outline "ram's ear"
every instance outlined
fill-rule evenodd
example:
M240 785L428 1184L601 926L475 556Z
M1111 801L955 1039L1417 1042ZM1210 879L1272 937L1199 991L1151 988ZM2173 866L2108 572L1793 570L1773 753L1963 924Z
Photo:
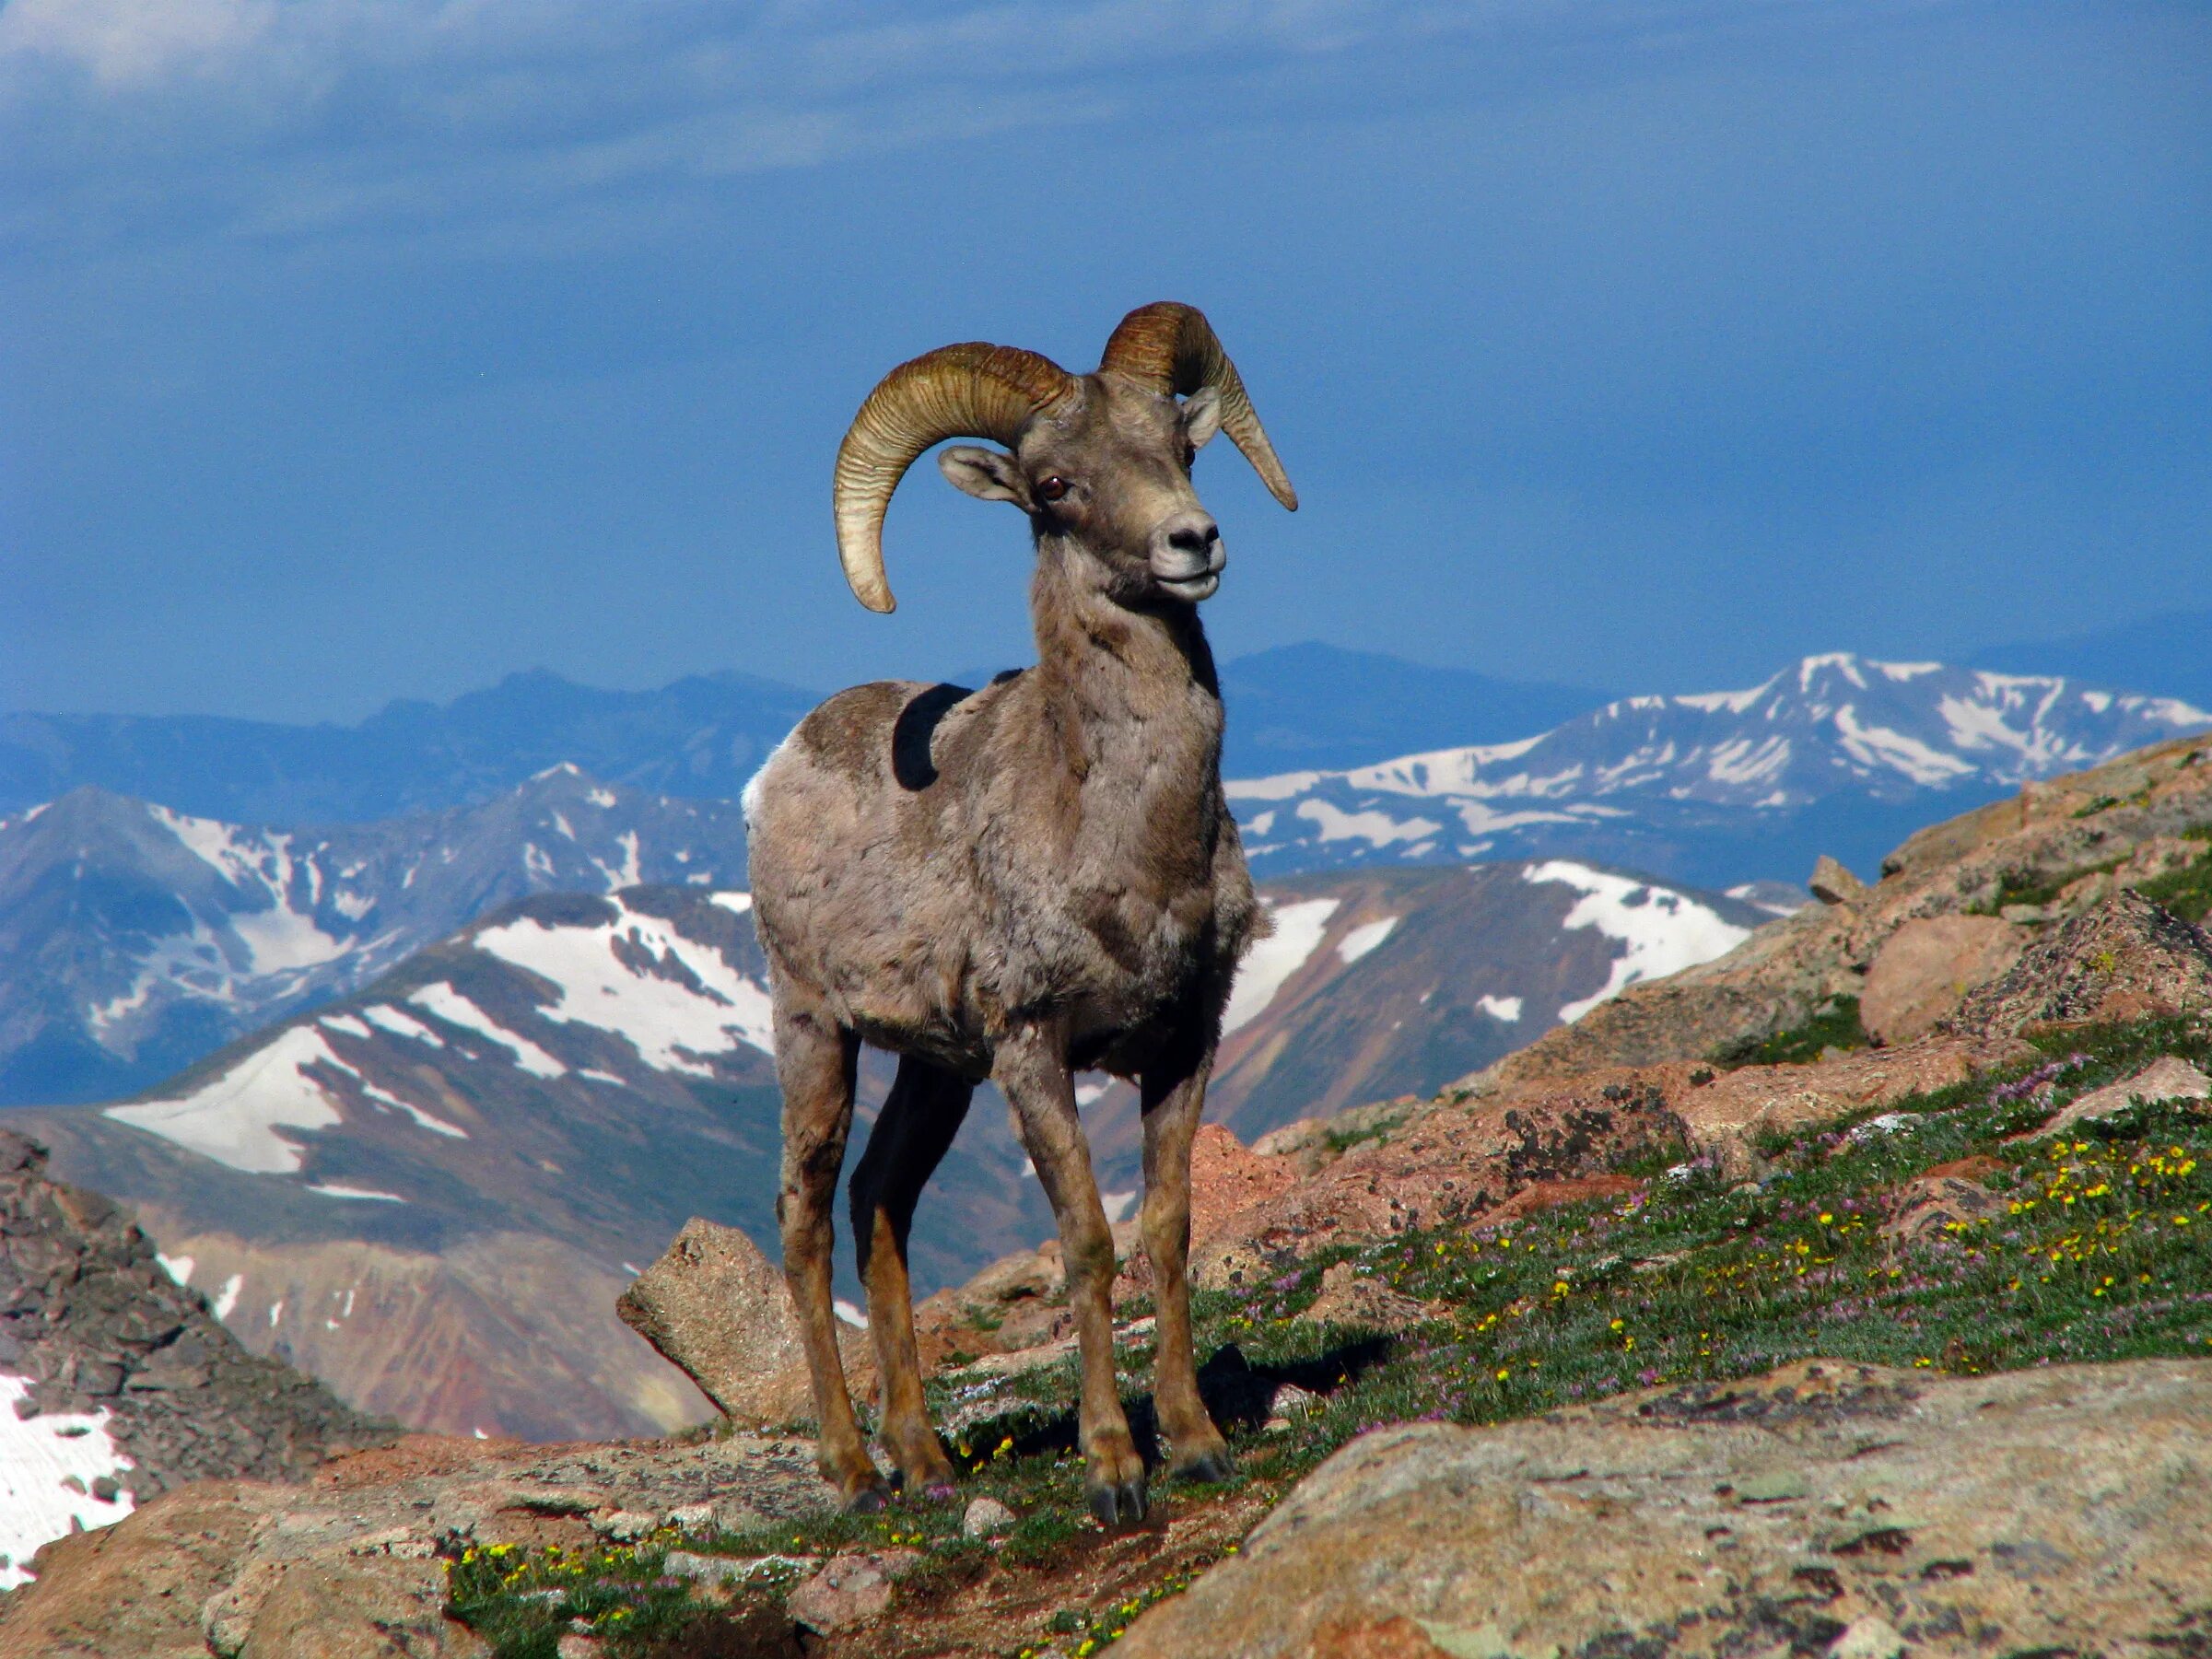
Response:
M1202 450L1221 428L1220 395L1215 388L1207 385L1193 392L1180 406L1186 438L1194 450Z
M1001 451L975 446L951 446L938 455L939 470L957 489L980 499L1011 501L1026 511L1035 510L1027 480L1012 456Z

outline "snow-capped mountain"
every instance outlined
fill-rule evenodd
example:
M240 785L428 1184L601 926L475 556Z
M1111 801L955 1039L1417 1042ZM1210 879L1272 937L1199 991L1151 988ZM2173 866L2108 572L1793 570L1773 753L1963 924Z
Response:
M694 1214L718 1218L775 1250L780 1104L771 1062L765 968L743 892L649 885L612 894L544 894L502 908L334 1003L259 1032L138 1099L105 1107L24 1108L7 1118L52 1145L57 1173L133 1203L175 1270L209 1294L218 1316L252 1350L288 1359L329 1382L345 1399L426 1427L556 1438L661 1432L707 1415L703 1400L614 1316L614 1296ZM1049 1212L999 1111L981 1112L936 1178L913 1245L914 1276L924 1291L1051 1233ZM871 1122L890 1075L873 1062L865 1072L860 1117Z
M310 831L245 826L186 815L167 808L85 788L0 824L0 1104L108 1098L157 1081L268 1021L359 984L499 903L534 892L608 890L642 882L738 883L744 870L742 817L733 804L665 800L606 788L570 766L558 766L476 807Z
M2094 764L2137 746L2212 726L2212 714L2174 699L2117 694L2059 678L2009 675L1924 663L1882 662L1844 654L1809 657L1762 683L1741 691L1625 698L1523 741L1413 754L1352 770L1293 772L1227 784L1255 870L1262 874L1350 865L1437 862L1559 853L1602 859L1720 886L1754 878L1800 879L1820 849L1868 863L1915 827L2037 778Z
M662 1431L700 1415L700 1402L612 1315L614 1294L695 1214L741 1227L773 1255L780 1138L763 959L743 892L652 886L521 900L420 952L342 999L238 1043L140 1098L102 1107L28 1109L9 1117L52 1144L58 1174L132 1202L169 1258L250 1349L300 1363L357 1407L429 1427L558 1437ZM1246 1138L1347 1104L1434 1087L1505 1053L1633 984L1724 953L1765 917L1748 905L1564 859L1474 869L1352 871L1269 886L1276 927L1238 978L1210 1113ZM1049 1210L996 1097L985 1087L917 1215L910 1260L918 1294L964 1279L992 1258L1051 1234ZM1141 1127L1129 1085L1086 1077L1080 1087L1108 1214L1125 1220L1140 1197ZM889 1063L865 1059L853 1157L889 1083ZM845 1295L857 1297L849 1244L838 1264Z

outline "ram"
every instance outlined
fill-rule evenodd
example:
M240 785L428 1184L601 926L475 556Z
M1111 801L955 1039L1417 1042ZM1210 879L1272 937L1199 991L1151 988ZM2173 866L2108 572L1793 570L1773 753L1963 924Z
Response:
M1005 449L947 448L939 467L965 493L1016 505L1029 519L1036 554L1030 598L1038 662L977 691L894 681L840 692L805 718L746 789L755 914L769 965L784 1127L779 1214L786 1268L810 1367L823 1470L850 1509L879 1507L886 1490L857 1420L837 1354L831 1289L832 1208L851 1119L859 1044L899 1054L897 1076L850 1184L851 1220L882 1383L880 1436L907 1490L949 1496L954 1470L925 1411L905 1257L913 1208L985 1078L999 1085L1056 1215L1083 1367L1079 1419L1090 1508L1109 1525L1143 1515L1146 1476L1114 1386L1110 1292L1116 1257L1073 1095L1073 1071L1094 1068L1133 1081L1141 1090L1145 1189L1140 1225L1157 1302L1154 1402L1172 1475L1218 1480L1233 1466L1197 1388L1188 1312L1189 1153L1238 957L1264 926L1218 774L1224 714L1197 605L1219 587L1224 549L1189 477L1198 450L1224 429L1286 509L1297 501L1229 358L1198 310L1166 302L1132 311L1113 333L1096 372L1077 377L1035 353L978 344L944 346L892 370L860 406L836 462L835 508L840 556L854 594L872 611L893 609L881 552L882 521L898 481L921 452L948 437L985 437Z

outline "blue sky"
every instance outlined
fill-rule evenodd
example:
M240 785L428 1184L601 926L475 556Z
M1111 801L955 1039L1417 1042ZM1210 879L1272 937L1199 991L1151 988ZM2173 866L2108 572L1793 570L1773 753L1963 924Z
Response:
M0 0L0 707L353 719L394 695L446 696L532 664L614 686L730 666L819 685L1024 658L1023 527L918 469L892 511L886 547L900 612L872 618L846 594L832 552L826 475L846 420L879 373L922 348L985 336L1087 367L1123 310L1158 297L1201 304L1237 358L1305 504L1286 518L1224 444L1199 470L1233 556L1209 626L1228 653L1312 637L1512 675L1653 691L1746 683L1813 648L1959 658L1981 644L2073 633L2204 601L2212 521L2212 10L2201 5L1377 2L703 6L679 0Z

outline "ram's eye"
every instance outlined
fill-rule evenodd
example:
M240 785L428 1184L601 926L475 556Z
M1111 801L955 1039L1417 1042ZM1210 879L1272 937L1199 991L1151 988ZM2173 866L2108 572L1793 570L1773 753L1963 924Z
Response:
M1046 477L1037 486L1037 493L1042 499L1049 503L1060 501L1068 493L1070 488L1068 481L1057 475Z

